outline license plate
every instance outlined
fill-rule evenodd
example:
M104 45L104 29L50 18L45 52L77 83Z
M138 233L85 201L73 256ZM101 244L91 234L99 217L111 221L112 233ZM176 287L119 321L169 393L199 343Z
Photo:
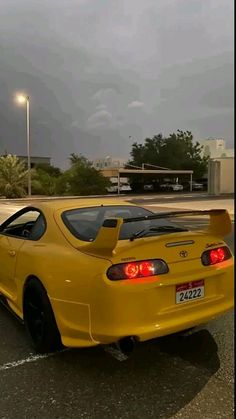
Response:
M179 304L188 302L199 299L204 298L204 280L197 280L199 281L194 281L182 284L177 285L176 288L176 304Z

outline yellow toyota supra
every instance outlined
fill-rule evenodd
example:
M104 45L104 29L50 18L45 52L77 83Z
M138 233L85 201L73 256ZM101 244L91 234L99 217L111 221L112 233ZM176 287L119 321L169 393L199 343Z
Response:
M141 207L114 200L99 198L85 199L62 199L42 200L18 211L0 226L0 289L1 299L25 324L36 350L41 353L55 350L62 344L67 347L84 347L121 342L143 341L178 332L203 324L232 308L234 303L233 255L223 239L231 230L231 222L227 210L190 211L155 213ZM179 222L180 217L200 216L209 215L209 225L203 230L191 230Z

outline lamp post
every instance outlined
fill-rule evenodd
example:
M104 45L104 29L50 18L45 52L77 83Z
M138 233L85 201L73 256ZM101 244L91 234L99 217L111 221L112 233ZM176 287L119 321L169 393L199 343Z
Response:
M28 95L20 94L16 97L18 103L21 104L26 104L26 125L27 145L27 160L28 178L28 194L29 198L31 195L31 157L30 130L30 99Z

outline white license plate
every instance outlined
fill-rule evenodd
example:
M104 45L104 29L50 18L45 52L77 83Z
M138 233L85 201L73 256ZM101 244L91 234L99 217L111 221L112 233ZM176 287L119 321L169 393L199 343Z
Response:
M188 302L199 299L204 298L204 280L197 280L199 281L194 281L182 284L176 285L176 304L179 304Z

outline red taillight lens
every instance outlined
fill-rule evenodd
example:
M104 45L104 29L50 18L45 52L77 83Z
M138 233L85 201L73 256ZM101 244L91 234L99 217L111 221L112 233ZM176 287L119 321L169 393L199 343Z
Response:
M141 262L139 266L139 270L141 275L144 276L144 277L153 275L155 270L155 266L154 266L153 262L148 261L144 262L146 261L142 262Z
M225 247L221 247L206 251L202 254L202 261L203 265L207 266L210 265L214 265L218 263L222 262L228 259L232 256L230 251L228 247L224 246Z
M127 278L131 279L137 277L139 272L139 265L135 263L127 263L129 264L124 265L124 272Z
M218 248L217 253L218 257L218 261L221 262L225 260L225 258L226 254L224 249L222 248Z
M219 261L218 253L218 249L210 251L210 255L209 253L210 259L210 263L213 264L218 263Z
M166 273L169 271L167 264L163 260L159 259L154 260L140 261L127 263L123 264L112 265L107 271L107 275L110 280L118 280L131 279L149 277L154 275L158 275Z

